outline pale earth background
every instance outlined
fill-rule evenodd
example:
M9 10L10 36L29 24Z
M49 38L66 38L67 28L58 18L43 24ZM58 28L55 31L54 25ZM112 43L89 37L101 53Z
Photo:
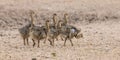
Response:
M120 58L120 0L0 0L0 60L32 60L30 59L35 58L38 60L119 60ZM57 13L58 15L58 19L61 20L63 19L63 15L64 13L68 13L69 15L69 24L76 26L79 30L81 27L84 38L77 39L73 39L74 46L73 47L71 46L69 41L67 41L66 47L63 46L63 42L65 41L58 40L60 41L55 41L55 47L50 46L48 40L46 44L43 44L43 41L41 41L40 46L40 48L35 47L34 49L32 46L32 42L29 38L30 46L25 46L23 45L23 41L18 32L18 28L22 27L23 26L28 23L28 20L30 20L29 14L29 10L33 10L36 12L35 23L37 25L43 25L45 20L50 19L51 21L53 13Z

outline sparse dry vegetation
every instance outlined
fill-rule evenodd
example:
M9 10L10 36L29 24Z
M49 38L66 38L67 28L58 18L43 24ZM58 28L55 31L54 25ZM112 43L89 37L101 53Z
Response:
M45 1L37 0L0 0L0 60L47 60L119 60L120 58L120 27L120 0L43 0ZM73 41L74 46L71 46L71 43L66 43L66 46L63 46L64 42L60 38L57 42L55 39L55 46L50 46L49 41L46 41L46 44L45 44L41 42L40 44L40 48L34 47L33 49L33 42L29 37L29 47L28 45L24 46L23 44L23 40L20 35L18 31L18 29L26 25L31 21L30 14L29 10L35 11L36 13L36 15L34 17L34 22L35 26L44 26L46 20L50 20L50 22L52 22L53 14L56 13L57 13L58 21L60 20L64 21L64 14L67 13L68 13L68 18L67 16L68 21L68 25L73 26L74 26L78 29L81 29L81 32L83 33L77 36L75 37L80 39L78 39L72 38L72 43ZM78 38L81 37L82 37L82 35L83 34L83 38ZM35 43L39 41L35 40ZM46 39L40 40L43 41Z

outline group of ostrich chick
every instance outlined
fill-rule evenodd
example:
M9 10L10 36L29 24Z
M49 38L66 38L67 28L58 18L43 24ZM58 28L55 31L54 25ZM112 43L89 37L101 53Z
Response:
M81 29L77 29L76 27L69 24L68 23L68 19L67 21L68 14L66 13L65 12L63 20L58 20L56 19L57 15L55 12L53 15L53 19L52 17L53 22L51 23L50 24L50 20L45 20L45 24L41 26L36 26L34 23L34 19L35 13L34 11L30 11L29 16L31 17L31 21L27 24L21 28L18 29L18 30L20 34L23 39L23 42L25 46L26 44L29 45L28 38L30 38L33 42L33 47L37 44L35 43L39 44L36 46L40 47L39 46L40 41L43 40L44 40L44 42L45 44L47 40L48 41L51 43L49 44L53 46L55 45L54 42L56 40L58 40L58 38L64 41L64 47L66 44L66 42L68 39L73 47L72 37L73 39L74 37L78 39L84 36L83 35L81 32Z

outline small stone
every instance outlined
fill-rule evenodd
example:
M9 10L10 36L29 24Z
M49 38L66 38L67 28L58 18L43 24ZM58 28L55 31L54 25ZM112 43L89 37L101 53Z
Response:
M32 58L32 60L38 60L36 58Z
M53 57L56 57L56 53L51 53Z

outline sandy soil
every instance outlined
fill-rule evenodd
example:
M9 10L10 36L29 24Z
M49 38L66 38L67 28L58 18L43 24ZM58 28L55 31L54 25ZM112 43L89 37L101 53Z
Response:
M38 0L0 0L0 60L32 60L32 58L36 58L38 60L119 60L120 58L120 12L120 0L99 0L101 1L95 0L91 0L93 1L87 0L46 0L42 1ZM44 20L50 19L51 21L52 15L53 13L57 13L59 17L57 18L62 20L64 12L69 14L69 22L70 24L82 29L82 33L84 34L84 38L77 39L73 39L74 46L71 46L69 41L67 41L66 47L63 46L63 42L65 41L58 40L60 41L55 41L55 47L50 46L48 40L46 44L43 44L43 41L41 41L40 46L40 48L35 47L34 49L32 46L33 42L29 39L30 44L29 46L25 46L23 45L23 41L18 32L18 28L19 28L25 25L30 20L29 15L29 10L33 10L36 12L35 23L36 25L40 25L44 24Z

